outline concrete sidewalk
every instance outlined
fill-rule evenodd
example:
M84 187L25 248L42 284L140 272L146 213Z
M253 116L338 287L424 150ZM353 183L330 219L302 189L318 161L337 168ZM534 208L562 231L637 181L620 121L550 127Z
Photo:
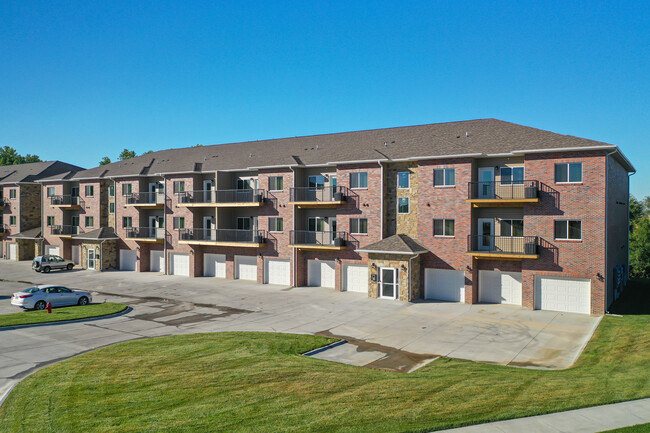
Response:
M438 432L470 433L596 433L634 425L650 423L650 398L608 405L598 406L575 410L543 415L476 425L462 428L445 430Z

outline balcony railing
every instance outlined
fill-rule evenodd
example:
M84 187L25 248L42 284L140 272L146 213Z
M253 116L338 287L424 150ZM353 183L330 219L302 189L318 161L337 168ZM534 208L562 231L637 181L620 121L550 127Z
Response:
M468 195L468 199L473 200L479 200L483 199L490 200L516 200L539 199L539 181L535 180L513 180L509 181L469 182Z
M502 254L525 255L539 255L539 238L535 236L509 237L505 236L497 236L469 235L467 248L469 253L485 253Z
M9 227L5 225L1 225L0 223L0 235L4 235L8 233L9 231Z
M316 188L308 187L293 187L290 191L290 202L338 202L345 201L347 196L347 188L342 186L331 186L327 187Z
M130 227L126 229L126 239L150 239L154 240L159 239L164 239L165 235L165 228L147 227Z
M0 197L0 207L5 207L3 206L9 205L9 203L8 199L4 198L5 197Z
M186 229L179 229L179 239L185 241L200 241L220 243L266 243L266 230L250 230L228 229L210 229L188 228Z
M84 207L84 202L79 196L65 195L57 195L50 197L50 206L77 206Z
M179 194L179 202L182 203L208 204L215 203L260 203L264 201L265 197L265 190L261 189L241 189L239 190L201 190L189 191Z
M293 230L290 233L290 245L300 245L323 246L332 246L341 247L346 246L348 239L348 233L343 231L315 231Z
M157 192L141 192L139 193L131 193L126 195L126 204L133 205L155 205L164 203L164 194Z
M68 236L77 235L84 232L79 226L69 225L54 225L50 227L50 231L51 235L58 236Z

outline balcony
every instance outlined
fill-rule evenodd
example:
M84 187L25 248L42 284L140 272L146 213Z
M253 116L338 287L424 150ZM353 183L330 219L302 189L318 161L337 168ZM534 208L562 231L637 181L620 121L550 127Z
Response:
M80 209L86 206L84 202L81 198L77 196L67 195L59 195L50 197L50 206L66 210L76 210Z
M54 236L65 238L70 238L75 235L83 233L83 230L79 226L69 225L54 225L50 227L50 234Z
M266 243L266 230L248 230L226 229L199 229L189 228L179 230L179 244L202 245L256 248L263 247Z
M535 236L509 237L505 236L493 236L469 235L468 239L467 254L479 259L510 259L514 260L527 259L535 259L539 258L539 238Z
M347 249L348 241L348 233L340 231L324 231L320 232L312 231L292 230L290 233L290 247L305 250L332 250L334 251Z
M9 201L3 197L0 197L0 211L4 210L4 207L9 205Z
M163 193L155 192L143 192L139 193L132 193L126 195L126 206L130 206L137 207L145 209L163 209L164 205L165 197Z
M179 207L259 207L264 205L265 201L265 191L261 189L242 189L238 190L201 190L184 192L179 195Z
M346 187L338 186L332 186L328 187L315 188L309 187L299 187L291 188L290 193L290 205L295 205L299 208L335 208L345 203L349 194Z
M8 235L9 231L9 228L5 225L0 225L0 237L2 237Z
M467 202L471 203L475 207L489 206L492 207L515 207L522 206L526 203L535 203L539 202L540 181L535 180L516 180L507 182L469 182Z
M126 239L133 240L138 242L161 243L164 241L165 235L165 228L145 227L131 227L126 229Z

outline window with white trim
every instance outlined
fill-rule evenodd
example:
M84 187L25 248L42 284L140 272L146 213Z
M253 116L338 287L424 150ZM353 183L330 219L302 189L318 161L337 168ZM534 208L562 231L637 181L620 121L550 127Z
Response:
M123 217L123 225L122 223L123 228L131 228L132 226L132 217Z
M122 184L122 195L125 196L131 194L132 194L132 184L130 183L124 183L126 184Z
M109 195L109 197L114 197L115 195L115 189L114 185L109 185L108 189Z
M185 192L185 182L183 181L174 181L173 184L173 193L176 194L182 193Z
M55 194L55 187L47 187L47 197L49 198L54 196Z
M455 186L455 168L447 168L443 169L433 169L434 175L434 186Z
M440 236L453 237L455 234L455 219L434 219L434 236Z
M398 185L398 189L409 189L410 187L410 181L409 172L400 172L398 173L397 174Z
M556 220L554 223L554 233L555 239L560 240L582 240L581 220Z
M94 217L92 216L86 216L85 219L85 227L94 227Z
M350 173L350 188L355 189L362 189L368 187L368 176L367 172L357 172L353 173Z
M282 191L283 189L283 177L281 176L272 176L270 177L269 178L269 191Z
M350 218L350 232L353 234L368 234L368 223L367 218Z
M283 218L276 217L272 217L270 218L269 219L269 231L272 232L283 232Z
M523 219L502 219L500 222L500 235L504 237L523 237Z
M115 212L115 202L109 202L109 213L114 214Z
M185 227L185 218L183 217L173 217L173 228L176 229L184 229Z
M85 188L85 196L88 197L93 197L94 195L94 186L92 185L86 185Z
M47 216L47 224L48 226L52 226L55 225L55 217L53 216Z
M555 163L555 183L582 183L582 163Z
M12 199L16 199L17 195L17 190L14 188L9 190L9 198Z
M12 226L16 226L17 224L17 217L14 215L9 217L10 225Z
M503 167L500 169L501 181L501 185L522 185L524 182L524 167Z
M398 200L398 214L408 214L410 211L410 198L408 197L399 197Z

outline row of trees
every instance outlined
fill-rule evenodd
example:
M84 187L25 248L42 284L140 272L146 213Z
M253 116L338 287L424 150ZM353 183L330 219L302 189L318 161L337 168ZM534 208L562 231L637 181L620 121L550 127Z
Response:
M41 162L41 159L36 155L27 154L23 156L18 153L15 149L8 146L0 147L0 166L20 164L37 162Z
M119 161L136 157L137 156L136 152L125 148L118 156ZM109 164L113 161L107 156L104 156L99 162L100 166ZM154 152L150 150L144 153L141 155L145 155Z
M643 200L638 200L634 197L630 195L629 205L630 227L630 278L650 278L650 197L646 196Z

